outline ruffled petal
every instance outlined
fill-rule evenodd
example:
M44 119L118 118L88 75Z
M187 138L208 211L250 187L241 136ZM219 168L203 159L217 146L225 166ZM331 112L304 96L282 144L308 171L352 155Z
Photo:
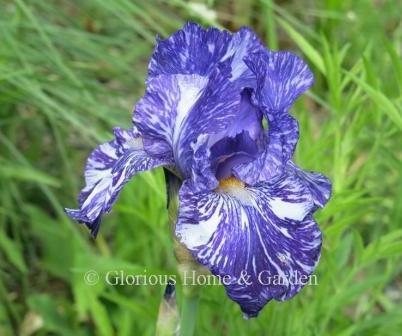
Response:
M250 184L266 181L282 174L288 162L293 155L299 136L298 122L286 112L298 97L313 84L314 78L312 73L305 62L297 56L287 52L273 52L265 50L246 57L245 61L256 76L257 85L252 98L253 104L261 109L268 121L269 128L265 140L265 150L254 161L240 164L233 169L234 174L242 180Z
M115 139L99 146L92 152L88 158L85 170L85 177L86 185L79 195L78 199L79 203L79 209L65 209L66 213L73 219L86 224L94 237L98 233L101 217L103 214L110 211L112 206L116 200L121 189L136 173L154 168L163 165L168 165L173 163L173 159L169 157L161 158L154 158L144 151L142 141L138 132L134 129L126 131L119 128L114 128Z
M201 134L198 138L196 142L191 145L193 155L192 156L191 173L190 177L187 181L188 184L191 184L191 188L194 192L198 192L215 189L218 185L218 181L216 177L211 169L209 159L211 154L209 146L209 136L205 134Z
M183 126L177 148L177 155L178 161L182 166L184 172L184 176L188 176L190 172L190 167L192 159L192 149L190 144L197 140L200 135L204 134L215 135L209 137L209 144L210 146L215 142L224 137L229 132L233 132L230 126L236 124L241 117L246 113L255 113L251 110L241 109L242 101L242 96L241 92L234 83L228 80L228 74L224 67L217 67L211 76L209 82L202 95L196 103ZM256 128L253 124L245 127ZM259 118L255 115L255 119Z
M213 274L219 276L226 288L228 296L239 304L243 312L249 317L257 316L266 303L272 299L285 300L292 297L306 284L308 277L313 271L319 259L321 246L321 233L312 216L315 207L312 195L297 175L286 174L272 183L262 183L250 188L234 184L211 191L195 192L191 182L187 181L180 190L180 204L178 221L176 227L176 236L190 251L198 262L208 267Z
M154 155L158 155L175 154L180 134L190 113L197 101L202 95L208 83L208 78L198 75L162 75L152 79L147 82L147 89L145 95L136 105L133 115L133 122L138 128L143 136L145 149L150 153Z
M231 68L231 79L236 80L240 78L245 82L252 75L242 59L246 56L263 48L258 38L249 28L242 28L239 32L232 34L225 30L221 30L214 28L205 29L194 23L186 23L184 27L176 32L165 40L158 40L149 65L149 76L154 77L164 74L198 74L204 76L208 76L214 69L218 63L228 61Z
M314 202L316 206L322 208L329 200L331 196L332 192L332 184L328 178L322 174L316 172L306 171L302 169L290 161L287 166L287 170L288 170L290 174L294 174L298 176L302 182L310 191L313 197Z
M169 153L174 156L177 167L183 176L187 177L191 174L190 167L192 160L192 153L191 144L195 142L201 134L216 134L213 141L217 141L228 134L234 134L244 129L250 131L253 136L257 136L262 130L261 120L262 116L261 112L249 103L249 92L240 90L233 82L229 81L229 74L225 66L217 66L209 78L197 75L163 75L153 78L148 82L146 95L137 103L133 117L133 121L140 131L144 139L144 149L152 155L165 155Z
M297 98L313 85L314 81L314 76L306 63L299 57L289 52L274 52L266 50L245 57L245 61L248 66L255 75L257 79L256 99L259 105L267 110L266 118L271 121L270 111L281 111L289 109Z
M234 175L243 181L251 185L261 182L270 180L280 175L284 172L287 163L292 157L299 138L299 131L298 122L292 116L287 113L278 112L272 119L265 137L264 144L264 150L252 161L240 164L232 169Z
M210 143L213 144L226 137L233 138L242 133L247 132L251 139L255 140L259 139L264 131L262 123L263 115L261 110L251 102L252 93L251 89L246 88L246 89L237 92L237 95L240 94L240 100L234 110L235 114L231 113L230 123L226 123L224 130L219 133L212 134Z
M250 135L248 131L242 131L242 132L233 137L229 136L220 140L211 147L211 152L210 159L212 163L211 168L218 179L222 179L227 178L233 175L232 168L239 165L253 161L258 154L261 146L259 139L254 140Z

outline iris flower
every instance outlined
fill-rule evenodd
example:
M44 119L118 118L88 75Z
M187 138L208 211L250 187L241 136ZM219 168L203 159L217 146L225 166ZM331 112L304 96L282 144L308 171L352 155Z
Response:
M67 214L72 218L86 224L95 237L98 232L102 214L109 212L123 186L137 173L163 166L176 174L182 182L179 194L179 206L175 234L198 263L208 268L214 275L231 279L225 286L227 295L239 304L246 317L256 317L266 303L273 299L283 301L293 297L304 286L295 277L309 276L314 270L319 260L322 241L322 235L313 215L317 208L324 206L331 194L331 184L326 177L318 173L304 171L291 160L299 137L298 122L288 113L295 100L313 84L315 78L303 59L287 51L274 52L266 49L250 28L243 28L234 34L213 28L205 29L194 23L189 23L165 40L158 40L150 62L145 94L134 107L132 128L128 130L114 128L114 140L101 145L90 154L85 170L86 185L79 195L79 209L66 209ZM266 277L283 279L280 284L267 283ZM239 281L243 274L247 274L247 281Z

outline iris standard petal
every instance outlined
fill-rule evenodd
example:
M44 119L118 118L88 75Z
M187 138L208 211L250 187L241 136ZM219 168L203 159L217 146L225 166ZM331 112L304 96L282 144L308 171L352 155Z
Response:
M250 135L248 131L242 131L242 132L233 137L229 136L225 137L214 144L211 148L211 153L210 157L212 170L218 179L226 178L233 175L232 168L252 161L256 158L262 145L260 139L253 139Z
M314 84L314 78L313 74L306 63L299 57L287 51L272 52L272 51L265 50L245 57L245 61L248 66L255 75L257 80L257 87L255 97L258 105L266 109L266 117L271 121L270 111L281 111L289 109L293 104L295 100L309 88Z
M298 123L289 113L276 112L269 125L269 129L266 133L264 140L264 148L256 158L252 161L240 164L232 168L233 174L243 181L251 185L259 182L268 181L282 174L285 169L287 163L293 155L299 136L299 130Z
M251 107L247 110L244 96L235 84L228 80L230 75L223 64L215 68L209 78L197 75L163 75L153 78L148 82L146 94L136 106L133 116L133 121L144 136L144 149L154 156L162 153L166 156L167 148L170 148L170 154L174 156L177 167L183 176L187 177L191 174L190 167L192 160L192 153L191 144L195 142L200 134L216 134L215 141L229 133L238 132L241 126L231 127L238 124L249 130L255 135L262 129L261 122L261 113ZM246 124L240 120L252 121Z
M149 65L149 76L154 77L164 74L198 74L204 76L208 76L214 69L218 63L228 61L231 69L231 79L236 80L240 78L244 83L252 75L243 60L245 56L263 49L262 45L254 32L247 28L243 28L238 32L233 34L225 30L221 30L214 28L205 29L194 23L186 23L184 27L176 32L165 40L158 40Z
M198 262L208 267L212 273L222 279L229 297L238 303L245 314L250 317L256 316L270 299L285 300L295 295L306 283L299 279L305 279L312 273L319 259L321 244L321 232L311 216L315 206L310 192L296 175L285 175L273 183L262 183L252 187L247 187L241 182L233 178L221 181L219 187L212 191L194 192L191 183L185 182L180 192L180 205L178 221L176 227L176 234L179 240L186 245Z
M133 122L143 134L145 149L153 155L157 155L169 153L171 156L175 154L180 134L188 117L190 112L208 84L208 78L198 75L162 75L154 78L148 81L145 96L136 104L133 116Z
M196 142L191 145L192 151L193 152L192 159L192 166L190 178L189 178L187 183L191 184L191 188L194 192L198 192L215 189L218 185L218 181L215 175L211 169L209 159L211 152L209 146L209 136L205 134L199 136Z
M240 97L240 101L233 107L233 111L230 115L230 122L226 124L224 130L218 133L210 134L210 142L211 146L221 140L228 138L233 138L242 133L246 132L254 142L261 137L264 131L263 125L262 124L263 114L261 110L251 102L252 90L248 88L246 88L241 91L236 91L235 97Z
M217 141L229 131L230 133L230 125L234 124L242 114L240 109L242 102L242 97L241 92L234 83L228 80L228 74L223 67L217 67L211 76L209 83L204 90L203 94L194 106L188 117L187 121L183 126L178 145L178 161L187 163L184 170L187 177L190 170L192 151L190 144L197 140L198 136L202 134L215 134L215 137L209 137L209 145L212 145L212 141Z
M265 140L265 149L254 161L242 164L234 168L234 174L242 180L250 184L266 181L282 174L295 149L299 135L298 122L286 111L291 107L295 100L299 96L313 84L314 78L312 73L305 62L297 56L287 52L274 52L266 51L256 53L245 58L247 64L256 76L257 85L252 98L253 104L259 107L268 121L268 131Z
M65 209L66 213L72 218L86 224L91 231L92 235L95 237L99 229L101 217L104 213L109 212L119 193L122 188L132 176L139 172L147 170L163 165L168 165L174 163L171 157L160 158L154 158L144 151L142 141L137 131L133 129L126 131L119 128L114 128L115 139L97 147L89 156L85 170L85 175L86 185L79 195L79 209Z
M263 131L263 127L262 122L263 114L261 109L260 109L251 102L252 90L248 89L244 89L241 93L241 100L238 109L237 115L234 119L228 126L224 135L228 136L233 137L243 132L243 131L247 131L250 137L254 140L258 139Z

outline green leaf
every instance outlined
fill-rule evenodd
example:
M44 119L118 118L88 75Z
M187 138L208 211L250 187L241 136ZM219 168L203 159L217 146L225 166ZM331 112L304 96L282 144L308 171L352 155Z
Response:
M22 252L17 244L14 242L3 233L1 233L0 236L0 248L5 254L11 263L15 265L19 271L23 273L27 273L27 267L25 263L24 259L22 255Z
M276 18L279 23L282 27L289 35L309 59L318 69L325 76L326 72L323 59L318 51L298 32L290 25L284 20L280 18Z
M394 123L398 128L402 130L402 114L389 98L384 95L381 91L377 90L371 86L363 80L352 73L347 71L344 72L365 91L368 95L384 113L388 115L388 116Z
M31 167L25 167L18 165L4 162L0 162L0 178L13 179L26 182L31 182L38 183L54 187L59 187L60 185L59 181L55 178L43 172L38 170Z

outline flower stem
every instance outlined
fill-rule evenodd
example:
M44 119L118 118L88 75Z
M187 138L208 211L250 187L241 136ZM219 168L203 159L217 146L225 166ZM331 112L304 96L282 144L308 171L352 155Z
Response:
M192 274L196 275L208 272L205 268L196 262L189 251L183 244L179 242L175 235L175 225L177 220L179 203L179 190L183 181L169 171L165 169L165 175L168 199L167 197L168 214L169 222L173 239L175 256L177 260L178 273L179 273L182 281L183 289L180 322L180 336L193 336L195 329L198 305L201 287L195 284L191 285L187 284L185 280L188 274Z
M157 323L156 328L155 336L171 336L178 335L179 325L179 315L176 304L175 285L170 279L166 287L165 292L160 305L159 310Z
M199 298L199 294L197 290L197 293L191 293L191 295L186 295L184 292L183 294L181 314L180 336L193 336L195 328L197 314Z

